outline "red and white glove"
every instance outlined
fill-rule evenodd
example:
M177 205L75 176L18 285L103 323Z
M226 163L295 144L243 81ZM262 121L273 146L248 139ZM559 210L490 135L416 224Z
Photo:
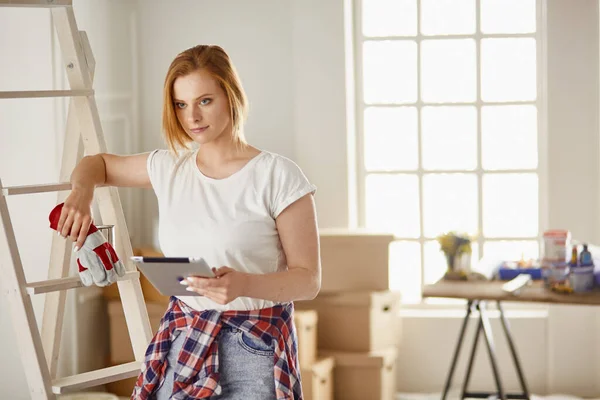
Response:
M91 224L85 241L80 250L77 251L77 262L80 279L85 286L90 286L94 284L101 287L109 285L117 281L117 278L124 276L125 272L123 264L119 259L112 245L108 243L102 234L95 225ZM50 224L50 228L57 231L61 211L64 203L61 203L52 210L49 216Z

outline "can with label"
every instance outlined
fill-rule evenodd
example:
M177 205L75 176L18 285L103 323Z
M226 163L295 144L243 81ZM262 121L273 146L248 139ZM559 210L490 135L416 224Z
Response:
M544 248L542 260L548 262L552 263L556 262L561 263L567 261L570 244L571 235L568 230L548 230L543 233Z

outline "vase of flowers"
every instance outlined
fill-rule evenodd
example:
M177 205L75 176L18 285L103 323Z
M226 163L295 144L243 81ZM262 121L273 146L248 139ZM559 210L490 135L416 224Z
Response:
M447 270L445 278L450 279L466 279L471 270L471 255L472 251L471 246L471 238L466 235L453 232L448 232L437 237L437 240L440 245L441 250L445 255L447 266Z

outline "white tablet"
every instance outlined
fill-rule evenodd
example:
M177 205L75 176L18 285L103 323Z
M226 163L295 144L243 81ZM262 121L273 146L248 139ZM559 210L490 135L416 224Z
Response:
M136 256L131 258L136 264L140 270L157 290L163 295L168 296L202 296L195 292L187 291L185 285L181 285L180 282L189 276L213 277L215 276L208 264L201 258L175 257L142 257Z

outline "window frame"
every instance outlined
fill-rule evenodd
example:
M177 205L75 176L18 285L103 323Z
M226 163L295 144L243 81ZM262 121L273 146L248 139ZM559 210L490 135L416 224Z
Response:
M419 239L398 237L394 240L420 243L421 271L421 290L425 279L424 243L432 239L424 236L423 215L423 178L425 174L440 173L467 173L476 174L478 186L478 230L477 245L482 256L484 242L504 240L530 240L537 239L541 255L542 247L541 241L543 232L548 228L548 212L547 107L547 0L536 0L536 32L532 34L484 34L480 32L481 21L480 12L481 0L475 0L476 33L469 35L424 35L420 33L421 0L416 0L417 36L365 37L362 33L362 2L367 0L352 0L352 50L353 91L353 118L355 131L348 137L353 143L354 173L349 179L356 181L356 200L350 199L350 203L356 205L353 209L356 214L354 220L359 227L366 227L366 178L368 174L409 174L417 176L419 188L420 234ZM482 169L482 146L481 115L482 107L486 105L521 105L523 104L534 105L537 109L538 166L534 169L523 169L490 171ZM483 235L483 190L482 183L484 174L507 173L520 173L518 172L536 173L538 178L538 237L517 238L513 237L487 239ZM422 138L421 115L423 107L430 105L434 106L461 105L475 106L477 114L477 167L473 170L424 170L422 164ZM518 38L521 37L533 37L536 41L536 50L537 96L536 101L484 102L481 98L481 40L487 38ZM439 103L424 103L421 98L421 41L428 40L460 39L471 38L475 40L476 62L477 96L475 102ZM417 44L417 101L413 103L372 105L364 102L363 87L362 51L364 41L374 41L397 40L414 40ZM364 112L366 107L417 107L418 149L419 154L417 170L399 170L380 172L367 172L364 163ZM433 308L452 309L465 306L458 302L449 304L431 303L421 297L420 303L407 303L404 307L429 309ZM518 303L510 302L509 308L524 308L532 309L547 308L546 304Z

